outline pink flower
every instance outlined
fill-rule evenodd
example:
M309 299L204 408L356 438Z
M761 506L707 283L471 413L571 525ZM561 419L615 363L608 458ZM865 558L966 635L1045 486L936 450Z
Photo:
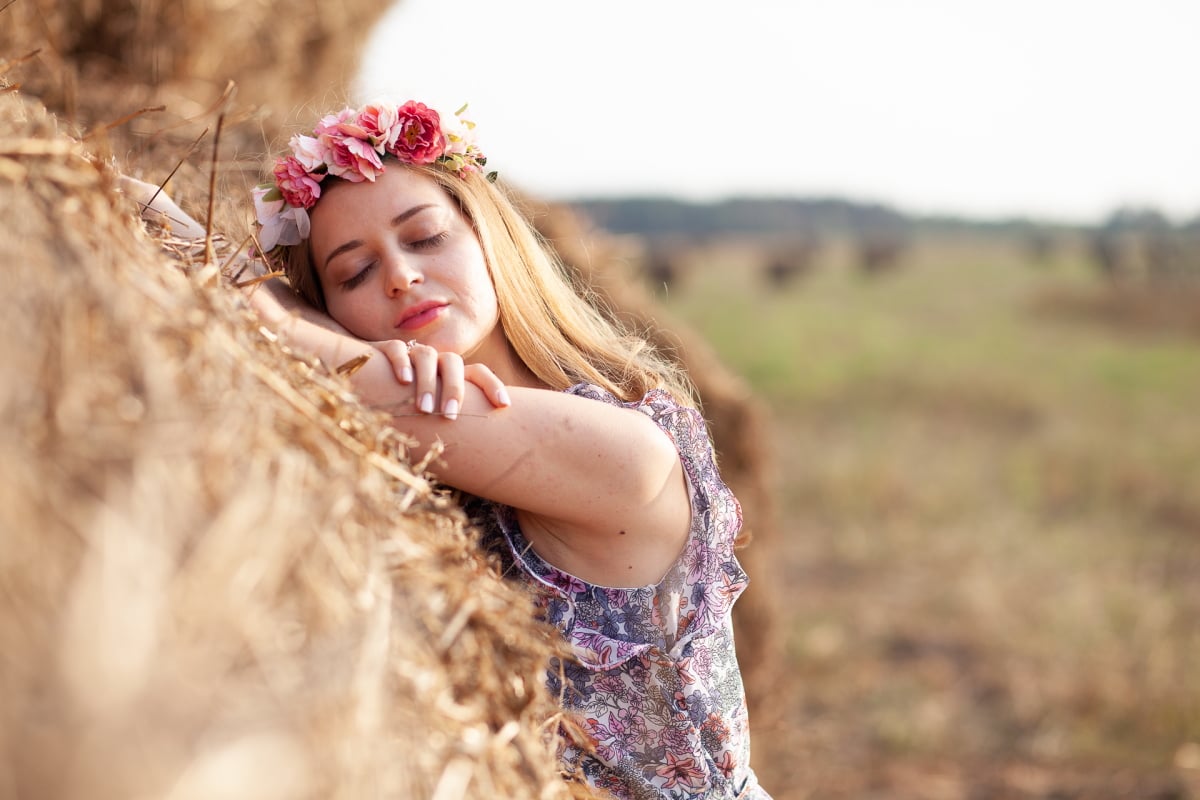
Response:
M634 748L654 743L654 738L641 716L631 709L623 708L617 711L617 717L624 725L626 741Z
M618 744L621 740L623 730L614 720L608 728L595 718L587 718L587 723L590 730L590 738L598 754L604 759L614 762L619 756Z
M360 123L360 115L348 107L335 115L326 115L314 129L318 143L325 149L329 173L351 182L372 181L383 171L381 155L370 140L370 134Z
M347 137L362 139L369 139L369 134L360 124L358 111L345 107L342 111L323 117L314 129L317 138L323 140L327 137Z
M656 774L668 779L663 788L674 788L677 784L681 784L689 790L698 790L704 788L705 778L703 770L698 767L693 757L679 758L669 751L665 754L667 763L656 769Z
M330 150L329 173L351 182L360 182L364 180L374 181L377 176L383 172L383 164L379 154L368 140L354 137L339 137L334 136L330 137Z
M723 744L728 741L730 733L729 728L721 717L715 713L710 713L706 719L701 725L701 730L707 731L714 735L719 742Z
M712 671L712 651L707 648L697 648L694 652L691 658L690 669L694 674L706 677L710 676Z
M746 587L746 580L732 577L728 572L722 571L720 575L720 583L717 587L717 592L720 597L731 605Z
M307 212L321 197L321 183L327 174L352 182L373 181L384 171L383 158L389 153L405 163L426 164L441 161L445 169L458 173L479 172L487 161L475 145L474 124L455 116L444 129L439 113L421 103L412 100L399 107L386 103L371 103L358 110L347 108L322 118L310 136L296 135L289 140L291 154L279 159L273 168L274 180L255 188L253 197L260 227L258 248L269 253L275 246L297 244L310 234L310 220ZM600 646L599 657L612 658L611 645ZM549 600L539 603L543 609L549 606ZM619 657L628 657L622 647Z
M300 164L309 172L315 172L326 164L328 157L327 150L318 139L309 136L295 135L288 142L293 155Z
M396 109L392 106L381 104L371 104L363 107L358 117L358 126L364 130L376 146L388 150L393 146L400 131Z
M585 591L587 586L583 581L568 574L559 572L555 577L555 583L561 590L569 596L573 596Z
M691 668L692 657L683 657L676 662L676 667L681 680L681 685L686 686L695 683L695 675L692 673Z
M408 101L397 110L397 134L388 151L406 163L425 164L434 162L445 153L447 139L441 128L440 117L436 111L419 102Z
M312 207L321 194L320 182L324 175L313 175L294 155L278 159L273 170L277 184L287 204L291 206L308 209Z

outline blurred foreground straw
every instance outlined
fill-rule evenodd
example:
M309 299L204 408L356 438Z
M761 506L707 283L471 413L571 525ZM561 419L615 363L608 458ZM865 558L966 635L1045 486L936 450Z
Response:
M533 623L528 601L493 575L478 556L457 509L405 466L402 441L324 369L289 355L261 333L236 293L220 287L207 269L182 269L144 236L131 205L113 191L113 174L94 165L38 105L10 92L0 97L0 214L9 233L0 238L0 350L0 598L0 796L29 797L564 797L553 754L554 704L543 689L544 667L557 639Z

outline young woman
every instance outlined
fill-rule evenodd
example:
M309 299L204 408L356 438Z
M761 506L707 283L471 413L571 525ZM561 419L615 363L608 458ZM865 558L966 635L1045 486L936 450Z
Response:
M677 366L619 328L580 293L489 174L469 123L410 101L402 105L374 104L323 117L310 136L295 136L269 182L255 190L260 249L271 263L284 266L293 295L257 290L251 300L266 322L286 334L290 343L335 365L360 355L374 355L350 378L363 401L394 413L394 425L426 445L437 439L445 446L435 472L439 480L473 497L469 505L478 522L507 548L513 575L528 583L546 614L571 645L576 659L550 671L550 685L592 738L593 752L565 752L591 783L624 798L767 798L749 765L749 739L743 689L736 661L730 611L747 580L732 551L742 517L736 500L720 478L703 419L695 409L690 385Z

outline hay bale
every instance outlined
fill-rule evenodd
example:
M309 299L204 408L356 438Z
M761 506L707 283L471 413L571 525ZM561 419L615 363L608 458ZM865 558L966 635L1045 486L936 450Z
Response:
M277 131L284 115L319 100L323 109L328 95L348 85L356 72L358 56L376 23L392 4L389 0L340 0L336 3L305 0L14 0L0 11L0 62L38 49L35 61L18 75L24 92L40 97L47 107L82 125L113 120L123 112L165 101L180 119L194 117L218 99L230 79L238 82L239 102L250 108L267 107L261 121L269 135Z
M459 511L405 464L397 434L351 399L343 383L317 366L289 356L259 330L238 295L220 286L212 268L183 270L146 239L106 169L96 166L40 106L11 92L0 96L0 214L9 233L0 238L0 485L0 776L0 795L26 797L508 797L566 797L547 732L557 710L543 687L545 663L559 641L552 630L534 624L528 599L495 577L477 554Z

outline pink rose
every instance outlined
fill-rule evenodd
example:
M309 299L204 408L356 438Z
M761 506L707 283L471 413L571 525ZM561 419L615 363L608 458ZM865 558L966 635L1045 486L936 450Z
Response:
M397 124L398 118L396 109L392 106L384 105L368 105L363 108L358 117L358 124L367 134L377 147L381 146L386 149L390 149L394 144L400 130Z
M351 137L329 137L329 173L351 182L360 182L364 180L374 181L377 176L383 172L383 165L379 154L368 140Z
M323 140L327 137L347 137L362 139L370 138L367 132L359 123L359 114L355 110L345 107L342 111L323 117L317 125L314 131L318 139Z
M336 114L324 117L314 130L318 142L325 151L328 161L328 172L351 182L372 181L383 171L381 155L370 140L370 133L359 123L359 113L347 108Z
M328 159L328 153L326 147L317 139L309 136L293 135L288 143L293 155L308 172L315 172L320 167L324 166Z
M292 155L278 160L273 170L277 184L287 204L291 206L306 209L313 206L321 193L320 182L324 176L311 174L300 161Z
M441 128L440 118L437 112L418 102L408 101L397 110L397 134L388 151L406 163L425 164L431 163L444 154L447 142L446 137Z

